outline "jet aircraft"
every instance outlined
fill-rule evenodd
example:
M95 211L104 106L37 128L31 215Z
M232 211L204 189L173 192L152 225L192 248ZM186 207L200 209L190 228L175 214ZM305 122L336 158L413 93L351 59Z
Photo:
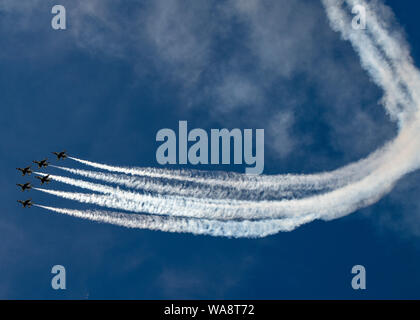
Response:
M32 172L31 168L29 165L28 167L22 168L15 168L20 171L21 171L23 176L27 175L26 174L30 175Z
M48 183L51 181L51 178L48 177L51 175L46 175L44 176L36 176L35 178L39 179L41 182L41 184Z
M56 155L58 160L67 158L67 156L66 151L61 151L63 152L51 152Z
M31 207L33 205L32 200L33 199L30 199L26 200L17 200L17 202L21 203L24 208L29 207Z
M32 162L38 165L38 169L39 168L47 167L49 163L48 164L47 159L43 159L45 160L37 161L36 160L34 161Z
M17 184L17 186L18 186L23 190L21 191L30 190L32 188L31 184L28 182L24 184Z

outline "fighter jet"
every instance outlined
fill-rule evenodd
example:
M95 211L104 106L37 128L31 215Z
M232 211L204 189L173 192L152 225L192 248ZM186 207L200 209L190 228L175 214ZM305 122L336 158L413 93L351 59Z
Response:
M63 152L51 152L56 155L58 160L67 158L66 151L61 151Z
M23 176L27 175L26 174L30 175L32 172L31 168L30 170L31 167L29 166L25 168L15 168L20 171L21 171Z
M32 162L38 165L38 169L39 168L47 167L49 163L48 164L47 159L43 159L45 160L38 161L34 161Z
M15 184L18 186L23 190L21 191L30 190L32 188L31 184L28 182L24 184Z
M32 204L32 199L29 199L24 201L20 200L18 200L16 201L22 204L24 208L29 207L31 207L33 203Z
M41 181L41 184L48 183L52 180L48 177L51 175L46 175L44 176L37 176L35 177Z

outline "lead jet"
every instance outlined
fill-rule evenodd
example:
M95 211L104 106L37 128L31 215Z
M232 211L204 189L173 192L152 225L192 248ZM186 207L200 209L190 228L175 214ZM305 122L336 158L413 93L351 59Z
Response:
M24 184L15 184L18 186L23 190L21 191L30 190L32 188L31 184L28 182Z
M20 200L18 200L16 201L22 204L24 208L29 207L31 207L33 205L32 200L33 199L29 199L24 201Z
M47 175L43 176L37 176L35 177L41 181L41 184L48 183L51 181L51 178L48 177L51 175Z
M30 175L32 172L31 167L29 166L25 168L15 168L20 171L21 171L23 176L27 175L26 174Z
M48 164L47 159L43 159L45 160L37 161L36 160L34 161L32 162L38 165L38 169L39 168L47 167L49 163Z
M51 152L56 155L58 160L67 158L67 156L66 151L61 151L63 152Z

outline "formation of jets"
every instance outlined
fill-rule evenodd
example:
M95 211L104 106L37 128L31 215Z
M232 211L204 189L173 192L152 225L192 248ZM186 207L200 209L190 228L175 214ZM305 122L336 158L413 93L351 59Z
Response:
M23 176L29 175L34 172L31 170L31 166L27 166L29 167L19 168L15 168L22 173L22 177ZM39 169L46 168L49 164L45 158L44 160L38 161L34 160L33 163L37 165ZM35 178L39 179L41 183L41 184L48 183L51 181L50 175L44 175L42 176L35 176ZM24 208L28 207L29 208L33 205L32 200L33 199L30 199L26 200L17 200L17 202L21 204ZM17 186L21 188L22 192L26 190L31 190L32 186L30 182L26 182L28 183L20 184L16 184ZM66 151L62 151L60 152L51 152L56 156L58 160L67 158L67 156Z

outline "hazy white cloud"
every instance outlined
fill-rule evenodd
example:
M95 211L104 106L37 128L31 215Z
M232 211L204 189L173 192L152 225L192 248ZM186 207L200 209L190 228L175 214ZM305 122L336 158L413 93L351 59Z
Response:
M263 93L256 83L249 79L238 74L227 74L220 85L216 85L214 90L215 98L215 108L222 113L228 113L234 111L235 107L253 107L261 105L263 98Z
M275 115L269 120L268 125L266 131L267 138L275 143L268 144L268 147L272 149L277 157L282 158L288 156L294 149L296 145L296 141L294 140L293 135L291 131L294 123L295 122L294 115L290 110L285 112L280 112Z
M210 45L214 27L212 21L210 2L206 1L197 1L159 0L153 2L145 11L140 12L140 18L143 22L143 29L151 43L154 45L156 54L159 58L156 63L163 65L166 72L176 77L176 81L181 81L186 82L186 85L193 85L198 81L201 74L208 66L210 62Z

